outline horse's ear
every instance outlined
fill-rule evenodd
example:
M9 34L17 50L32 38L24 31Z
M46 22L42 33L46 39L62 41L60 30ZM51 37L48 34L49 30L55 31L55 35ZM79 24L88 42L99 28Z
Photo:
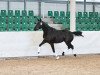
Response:
M40 20L38 17L37 20L41 22L42 21L41 17Z
M40 21L40 19L36 17L37 20Z

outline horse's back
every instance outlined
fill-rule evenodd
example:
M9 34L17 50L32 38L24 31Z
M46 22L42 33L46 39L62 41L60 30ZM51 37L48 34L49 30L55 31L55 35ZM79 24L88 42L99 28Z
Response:
M64 32L63 32L60 30L51 30L53 31L49 31L47 35L46 35L44 39L48 42L57 43L63 42L65 37Z
M58 43L62 42L66 40L70 40L72 38L73 39L72 33L70 31L64 30L52 30L51 32L50 30L45 38L46 41L54 43Z

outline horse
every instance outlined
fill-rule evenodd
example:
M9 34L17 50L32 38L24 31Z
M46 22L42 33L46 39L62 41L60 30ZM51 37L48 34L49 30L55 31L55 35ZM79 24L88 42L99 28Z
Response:
M43 31L43 41L39 44L38 55L40 52L40 48L43 44L48 43L51 45L52 50L56 57L56 59L59 59L59 57L55 52L54 43L58 43L65 42L65 43L68 47L68 49L72 49L73 51L74 47L71 43L73 41L74 37L74 35L79 36L83 36L81 31L72 32L67 29L59 30L56 29L51 27L46 23L40 19L38 19L38 21L35 27L34 26L34 31L36 31L40 29L44 30ZM64 56L65 55L65 51L61 54ZM76 54L73 55L76 57Z

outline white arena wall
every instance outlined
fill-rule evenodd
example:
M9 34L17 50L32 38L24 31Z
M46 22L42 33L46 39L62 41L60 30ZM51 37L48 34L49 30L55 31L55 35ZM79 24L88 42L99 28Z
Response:
M40 44L43 39L42 37L43 33L42 31L29 31L25 32L21 31L23 32L0 32L0 57L16 57L31 56L37 56L38 54L37 55L38 45ZM75 36L73 41L72 44L73 44L75 49L74 50L75 53L78 54L91 54L100 53L100 31L84 31L83 33L84 37L79 37ZM71 54L72 54L72 51L67 49L67 47L64 42L63 43L55 44L56 53L59 55L61 55L64 50L66 50L66 55ZM40 53L39 55L42 56L53 55L53 53L51 48L49 44L47 43L45 44L41 47Z

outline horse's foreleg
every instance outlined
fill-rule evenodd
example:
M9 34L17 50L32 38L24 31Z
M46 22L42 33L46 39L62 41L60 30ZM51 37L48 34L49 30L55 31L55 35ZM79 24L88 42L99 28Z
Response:
M56 54L54 46L54 43L49 43L51 46L52 50L56 57L56 59L59 59L59 56Z
M39 44L38 53L39 55L40 51L40 47L47 42L44 40Z

